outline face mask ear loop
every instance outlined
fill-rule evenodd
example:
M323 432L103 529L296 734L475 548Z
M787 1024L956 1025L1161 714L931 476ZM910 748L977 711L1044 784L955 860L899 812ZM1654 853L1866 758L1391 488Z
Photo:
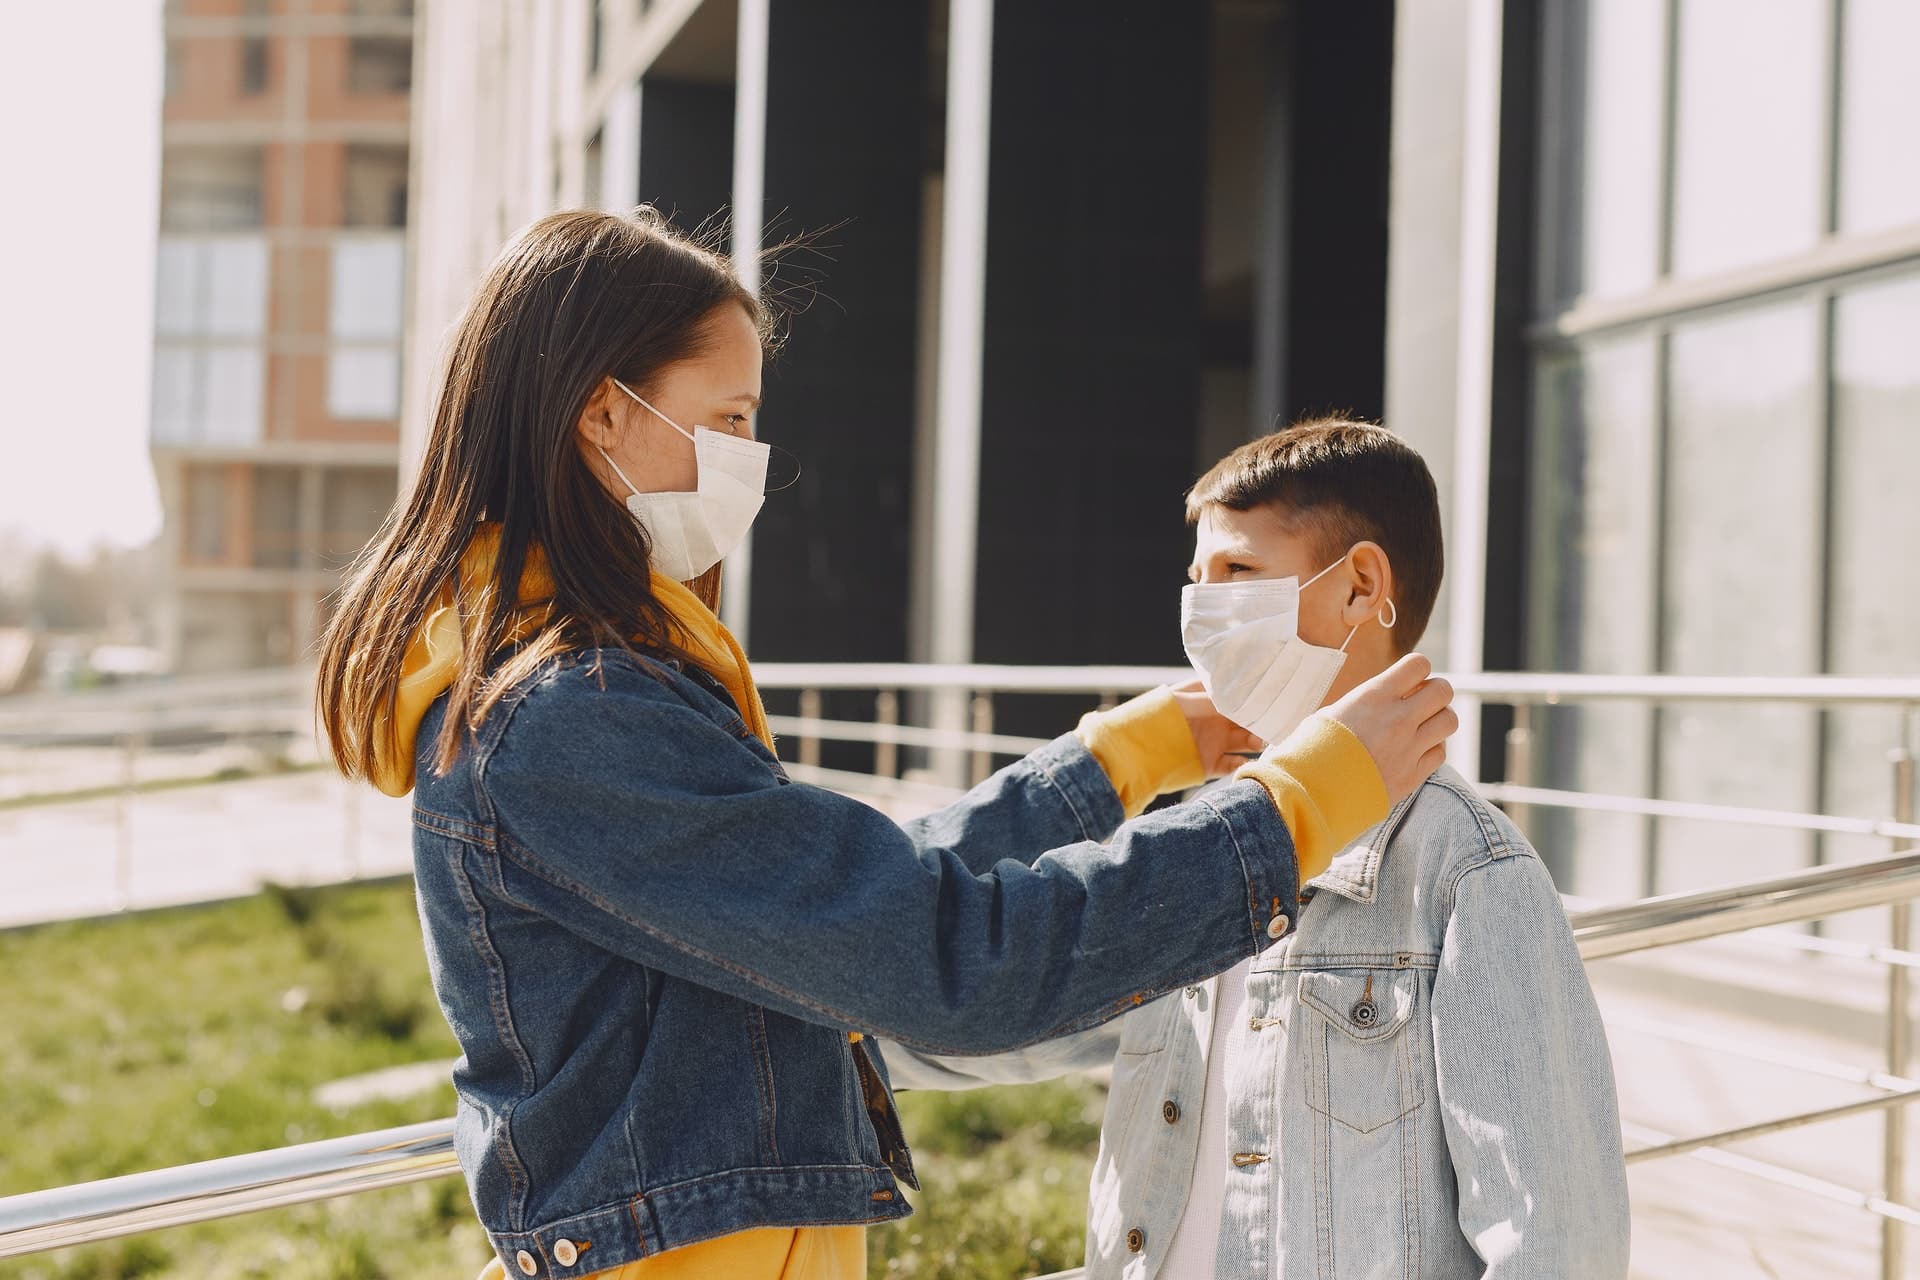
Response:
M1389 630L1393 629L1397 622L1397 607L1390 597L1377 616L1381 626L1385 629Z
M695 436L641 397L617 378L612 378L611 382L631 398L654 414L690 441L697 443Z
M611 466L622 481L626 484L630 491L637 497L640 493L623 471L605 450L595 446L605 461Z

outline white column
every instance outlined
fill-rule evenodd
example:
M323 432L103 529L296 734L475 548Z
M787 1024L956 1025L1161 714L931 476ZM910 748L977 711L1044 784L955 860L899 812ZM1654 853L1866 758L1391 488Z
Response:
M992 0L952 0L949 12L945 173L942 184L940 285L934 429L929 608L929 657L935 663L967 663L973 660L978 524L992 68ZM958 690L937 693L932 700L932 726L952 732L970 728L969 692ZM937 775L952 786L966 783L967 755L956 751L939 751L931 759Z
M1466 73L1460 217L1459 296L1451 531L1448 554L1450 580L1447 657L1449 670L1465 674L1483 670L1494 321L1495 254L1497 234L1502 1L1472 0L1467 15ZM1462 728L1452 741L1449 759L1469 780L1478 780L1480 747L1479 698L1460 697L1457 706Z
M992 0L953 0L950 8L946 162L943 190L941 286L936 418L931 656L939 664L972 661L978 516L992 66Z
M630 81L611 101L603 127L602 142L602 177L601 206L609 211L623 212L631 209L639 200L639 158L641 91L638 81Z
M763 239L763 223L770 0L739 0L738 12L735 125L732 188L733 266L742 284L757 297L760 290L760 255ZM751 578L751 536L726 560L721 603L722 618L744 647L748 644Z

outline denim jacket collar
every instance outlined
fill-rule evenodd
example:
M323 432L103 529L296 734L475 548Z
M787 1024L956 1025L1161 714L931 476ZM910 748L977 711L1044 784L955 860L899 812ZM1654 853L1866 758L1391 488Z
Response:
M1390 845L1418 794L1417 790L1393 807L1384 822L1367 833L1332 860L1327 869L1303 887L1310 892L1325 889L1363 905L1372 905L1376 900L1380 867Z

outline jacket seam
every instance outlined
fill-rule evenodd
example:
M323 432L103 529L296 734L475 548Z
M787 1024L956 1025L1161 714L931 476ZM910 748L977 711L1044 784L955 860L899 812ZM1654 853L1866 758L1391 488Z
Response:
M1258 924L1258 891L1253 873L1246 854L1242 847L1233 823L1211 798L1204 798L1200 801L1222 824L1226 829L1229 841L1240 867L1242 876L1247 889L1249 939L1257 953L1260 928Z
M533 1068L512 1018L504 964L488 932L485 908L474 891L463 853L453 860L453 876L470 919L469 939L488 971L488 1004L503 1043L509 1048L521 1077L522 1098L530 1096L538 1086ZM510 1219L517 1224L524 1224L526 1199L530 1191L530 1178L513 1138L512 1121L520 1099L516 1099L500 1109L499 1124L503 1162L508 1168L515 1205Z
M1029 763L1037 777L1058 793L1072 816L1083 840L1096 840L1088 821L1082 814L1069 789L1063 785L1046 762L1029 755L1022 763Z

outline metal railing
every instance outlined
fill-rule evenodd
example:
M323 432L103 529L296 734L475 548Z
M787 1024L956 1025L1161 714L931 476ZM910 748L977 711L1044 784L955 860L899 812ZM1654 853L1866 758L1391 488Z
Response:
M1635 1028L1673 1041L1857 1084L1872 1091L1867 1098L1685 1138L1627 1126L1642 1145L1627 1156L1632 1164L1683 1155L1779 1183L1880 1217L1882 1276L1902 1273L1906 1225L1920 1225L1920 1213L1905 1204L1905 1105L1920 1097L1920 1082L1911 1077L1910 973L1920 960L1912 945L1911 900L1920 894L1920 834L1914 811L1914 738L1920 722L1920 680L1609 677L1523 674L1454 677L1462 694L1515 706L1515 724L1507 739L1506 777L1482 790L1525 816L1528 809L1565 807L1879 837L1892 844L1887 857L1820 867L1755 882L1575 911L1571 915L1581 955L1589 961L1749 932L1773 946L1848 956L1888 966L1885 1071L1871 1072L1767 1049L1691 1028L1642 1023ZM1882 820L1568 792L1533 786L1531 708L1577 702L1622 701L1891 706L1902 711L1902 739L1891 752L1892 803ZM768 664L755 669L762 689L797 694L799 715L773 717L775 729L790 740L793 774L848 788L933 802L988 771L994 759L1030 750L1038 741L994 732L997 694L1079 694L1107 702L1147 687L1190 677L1182 669L955 667L883 665ZM448 1120L0 1199L0 1258L456 1173ZM1871 1194L1723 1149L1726 1144L1873 1111L1886 1116L1881 1188ZM1877 905L1891 907L1892 929L1885 947L1770 932L1769 928ZM824 691L873 691L872 720L829 720L821 713ZM831 741L871 747L871 769L824 769L820 744ZM947 754L947 766L910 778L901 767L901 748ZM932 726L901 724L902 695L928 697Z

